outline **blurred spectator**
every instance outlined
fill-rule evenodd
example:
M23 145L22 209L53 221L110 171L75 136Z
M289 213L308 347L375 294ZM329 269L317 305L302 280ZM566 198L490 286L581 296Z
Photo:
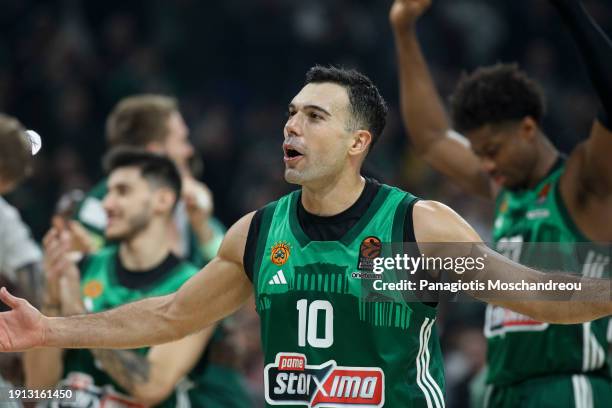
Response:
M41 252L30 236L29 228L23 223L16 209L7 203L1 196L13 189L30 173L33 162L33 142L26 130L17 119L0 113L0 285L15 289L35 304L40 304L42 283L41 262ZM6 386L5 382L16 385L23 385L23 376L21 368L21 354L15 353L6 354L2 353L0 357L0 385ZM9 408L17 407L17 403L9 403ZM0 310L5 310L5 305L1 304Z
M11 206L0 196L0 276L18 286L25 293L27 298L38 304L40 299L41 279L40 268L41 254L36 244L32 241L28 227L22 222L16 209ZM33 143L40 144L40 141L34 142L31 136L17 119L0 113L0 195L7 193L16 187L31 171L35 151L33 147Z

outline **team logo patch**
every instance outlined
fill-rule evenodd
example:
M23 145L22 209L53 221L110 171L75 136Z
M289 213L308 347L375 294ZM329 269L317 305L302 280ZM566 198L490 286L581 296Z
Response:
M373 268L374 258L380 257L382 244L380 239L374 236L369 236L364 239L361 243L359 251L359 255L357 269L361 271L367 271L372 272Z
M502 214L506 213L508 210L508 199L506 198L504 198L503 202L500 204L499 211Z
M305 355L297 353L278 353L274 363L267 364L264 371L265 392L266 402L271 405L297 405L312 408L321 406L328 407L382 407L384 403L384 372L379 367L348 367L338 366L333 359L320 365L308 365Z
M537 196L537 202L541 204L545 202L549 192L551 188L551 184L550 183L546 183L539 192Z
M103 286L101 282L96 280L91 280L93 281L90 281L84 286L83 291L84 296L89 298L94 299L101 295L103 291Z
M502 335L502 336L510 332L525 332L542 331L547 329L550 324L546 323L540 322L529 317L498 306L494 306L488 305L486 310L485 319L485 326L484 333L487 338Z
M286 263L290 255L290 245L286 242L278 242L273 245L271 252L271 260L275 265L280 266Z

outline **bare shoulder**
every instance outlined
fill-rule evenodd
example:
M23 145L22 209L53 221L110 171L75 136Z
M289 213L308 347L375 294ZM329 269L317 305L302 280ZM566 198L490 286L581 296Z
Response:
M250 227L255 211L253 211L243 216L229 228L219 249L218 256L221 258L242 264L247 239Z
M439 202L422 200L416 203L413 212L413 222L415 235L417 242L421 243L430 242L480 242L481 240L479 236L467 222L451 208Z

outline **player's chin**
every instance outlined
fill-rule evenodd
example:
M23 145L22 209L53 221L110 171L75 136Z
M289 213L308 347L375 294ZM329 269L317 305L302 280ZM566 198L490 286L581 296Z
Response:
M122 229L114 227L108 227L105 231L105 238L108 240L120 240L127 234Z
M514 178L508 177L501 183L501 187L502 187L509 190L520 190L526 188L528 185L528 180L525 178Z
M303 184L303 177L301 173L295 169L286 167L284 175L285 181L291 184L295 184L299 185Z

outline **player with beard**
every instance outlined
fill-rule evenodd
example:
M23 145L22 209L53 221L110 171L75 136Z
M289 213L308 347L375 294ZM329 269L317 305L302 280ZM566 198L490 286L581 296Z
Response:
M361 177L361 165L384 129L387 107L377 88L367 77L357 71L315 66L306 74L306 84L290 102L282 140L286 180L302 188L243 217L230 228L216 257L175 293L143 300L102 313L58 318L48 317L2 288L0 298L13 309L0 315L0 350L7 351L36 347L103 348L137 347L171 341L202 329L238 309L253 293L261 320L261 336L265 358L264 381L267 406L303 406L445 407L442 358L435 328L436 308L405 296L391 297L367 289L367 282L351 277L362 262L362 246L375 246L377 242L468 243L453 247L451 255L461 257L479 253L486 258L487 267L476 275L468 270L460 278L466 281L478 278L511 283L536 282L582 283L582 290L573 294L572 302L539 299L542 293L502 293L476 292L472 295L543 321L573 323L611 315L610 281L542 273L513 262L482 245L479 235L459 216L441 203L419 200L408 192ZM424 255L449 254L444 246L423 246Z
M169 238L170 220L181 192L181 178L174 163L164 156L133 149L119 149L110 152L105 161L108 174L108 192L102 201L108 220L105 233L107 239L117 243L90 255L77 267L69 258L70 238L64 228L52 228L45 238L45 269L47 276L44 310L47 315L62 316L97 312L148 297L165 295L174 292L198 271L196 267L176 257L171 250L172 242ZM25 360L27 387L48 388L60 383L62 387L75 389L77 406L89 406L94 402L104 405L112 401L114 406L155 406L170 407L185 406L185 401L194 406L241 407L248 403L238 376L223 375L225 384L218 386L218 371L203 358L205 348L214 330L214 324L194 335L171 343L134 350L82 350L40 349L27 352Z
M516 261L545 269L578 270L586 277L610 276L610 242L612 238L612 97L612 43L590 17L580 2L575 0L551 0L576 41L603 107L600 117L594 121L589 137L565 158L553 145L541 128L545 107L541 88L514 65L501 64L480 69L461 79L451 99L452 122L456 130L466 135L467 140L451 129L420 48L416 33L416 22L429 6L431 0L396 0L390 12L398 55L403 119L417 153L432 166L469 192L496 201L493 234L497 250ZM485 404L496 407L533 406L539 407L581 406L612 407L612 384L609 348L612 341L612 321L605 319L569 326L551 325L510 311L495 305L487 305L485 332L488 342L488 393ZM556 243L552 245L526 245L533 242ZM544 255L552 247L555 252Z
M113 109L107 120L106 127L107 144L111 147L128 146L141 148L170 157L178 167L182 179L183 191L173 217L173 225L169 231L175 254L188 260L198 267L205 265L215 254L223 237L224 227L212 214L213 210L212 194L204 184L196 180L189 166L189 160L194 156L194 149L188 138L189 130L182 116L176 99L168 96L151 94L143 94L126 97L120 100ZM79 247L86 250L90 247L98 248L104 245L105 237L106 215L101 204L102 200L106 193L106 180L101 180L87 195L76 210L76 220L87 228L93 239L91 243L83 239L75 241L80 243ZM84 237L76 223L67 224L76 237Z

